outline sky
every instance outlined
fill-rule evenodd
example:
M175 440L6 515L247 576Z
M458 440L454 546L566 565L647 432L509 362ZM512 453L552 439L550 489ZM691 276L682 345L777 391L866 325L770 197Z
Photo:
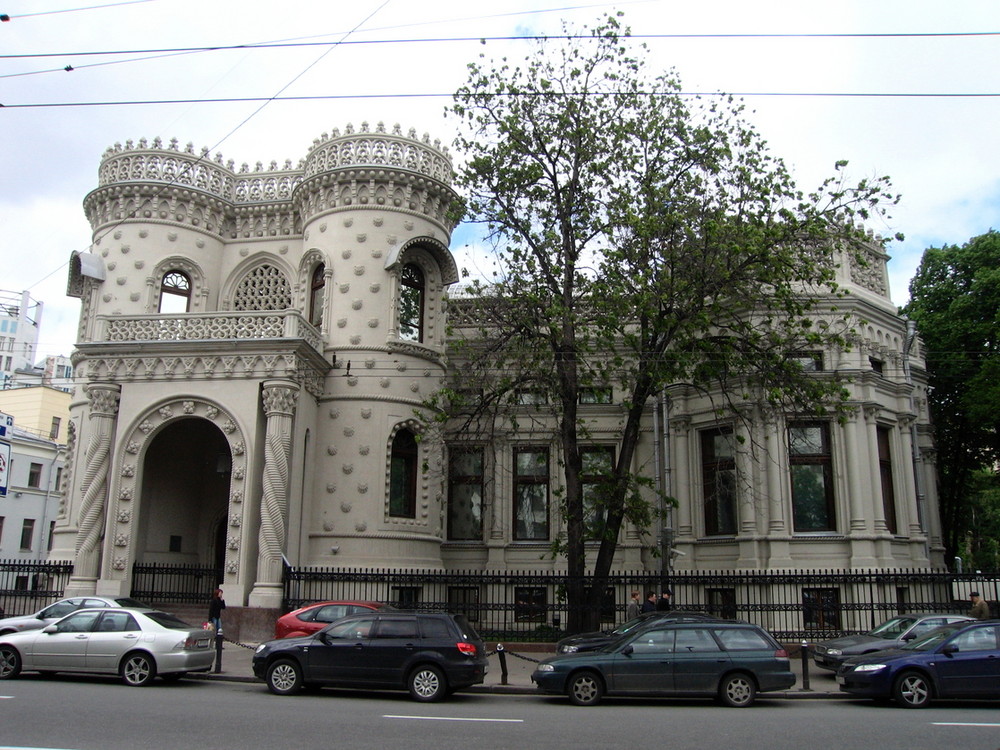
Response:
M961 243L1000 225L1000 2L989 0L840 0L822 3L805 0L628 0L614 4L561 0L493 0L487 4L441 0L356 0L352 3L303 0L4 0L0 10L11 18L0 29L0 290L29 293L44 304L37 356L70 354L76 338L80 302L65 295L69 254L90 248L91 231L81 205L96 186L101 154L116 142L174 138L240 163L299 162L317 137L353 122L397 124L450 145L456 124L443 115L454 91L466 81L466 66L481 54L522 60L533 44L522 40L479 42L481 38L561 33L562 21L582 28L619 9L635 35L678 35L647 40L651 71L677 70L684 92L741 94L752 122L789 166L801 189L815 188L844 159L852 181L886 174L902 197L889 218L870 227L881 236L906 235L889 245L891 296L898 305L907 301L908 285L926 248ZM486 253L469 227L458 227L451 242L460 264L475 272ZM150 50L294 42L307 46L169 53ZM135 104L123 102L258 98L266 101ZM308 101L281 101L280 97L315 97Z

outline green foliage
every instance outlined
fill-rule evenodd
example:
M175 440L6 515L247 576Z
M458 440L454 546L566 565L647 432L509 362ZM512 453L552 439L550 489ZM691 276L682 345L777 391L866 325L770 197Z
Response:
M965 546L969 533L974 534L972 511L979 495L973 489L980 471L994 472L1000 457L1000 234L994 231L973 238L965 245L927 249L910 286L911 301L902 311L915 321L923 341L928 371L929 399L936 439L940 505L946 552L949 559Z
M642 48L632 44L617 17L607 17L588 39L542 43L519 64L482 58L469 66L468 82L458 91L449 112L462 123L456 149L468 158L458 181L466 196L467 220L484 224L495 247L498 273L470 304L480 328L465 339L463 387L474 383L483 396L477 408L465 414L469 424L489 411L493 424L512 394L526 387L546 394L546 414L556 421L562 454L567 538L555 545L573 575L584 572L584 543L595 535L588 527L581 482L580 444L589 435L577 409L581 388L613 386L623 407L613 476L600 500L605 516L594 578L607 574L623 520L647 525L653 517L632 461L649 400L665 389L678 385L723 395L719 411L765 401L811 415L838 409L845 392L836 378L808 375L788 354L846 345L852 324L836 306L844 292L835 283L835 253L856 251L870 242L853 224L895 203L884 177L848 186L838 161L836 174L807 196L798 190L782 161L770 153L764 140L744 118L743 106L730 98L685 100L676 73L650 74ZM604 590L596 579L590 591Z

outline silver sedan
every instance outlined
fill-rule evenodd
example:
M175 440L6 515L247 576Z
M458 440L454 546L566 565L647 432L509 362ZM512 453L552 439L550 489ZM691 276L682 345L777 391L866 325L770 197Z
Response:
M100 608L116 608L123 607L147 609L147 605L127 597L81 596L61 600L45 607L37 612L29 615L15 616L0 619L0 636L10 633L20 632L41 628L54 623L72 612L83 609Z
M215 659L210 632L189 625L170 614L153 610L119 609L91 609L77 611L42 629L0 636L0 679L12 679L25 670L44 673L67 672L106 674L118 674L126 685L147 686L158 674L165 679L177 679L189 672L209 671Z

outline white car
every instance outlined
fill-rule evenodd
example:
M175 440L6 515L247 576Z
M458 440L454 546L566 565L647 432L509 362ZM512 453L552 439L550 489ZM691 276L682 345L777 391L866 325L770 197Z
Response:
M82 609L128 607L142 609L148 609L147 605L130 598L122 597L81 596L60 600L31 615L13 616L0 619L0 636L13 633L42 628L56 622L70 613Z
M34 671L46 674L61 672L118 674L126 685L147 686L158 674L165 679L177 679L189 672L209 672L215 660L211 633L194 627L167 613L146 609L105 608L81 610L39 630L0 636L0 679L12 679L24 671Z

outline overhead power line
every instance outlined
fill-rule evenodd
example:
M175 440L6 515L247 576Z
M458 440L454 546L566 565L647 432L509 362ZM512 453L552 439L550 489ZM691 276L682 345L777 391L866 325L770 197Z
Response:
M298 47L401 44L417 44L454 42L459 43L501 41L563 41L596 39L592 34L546 34L539 35L483 36L412 38L336 41L302 41L247 43L232 45L214 45L186 47L85 51L71 51L7 54L0 55L0 59L55 57L104 56L130 54L153 54L240 50L294 48ZM629 34L626 38L634 40L683 39L710 39L839 38L951 38L1000 36L1000 31L984 31L980 32L937 32L915 33L880 32L866 33L736 33L732 34L712 33L690 34Z
M31 13L9 14L0 14L0 20L6 22L22 18L52 15L84 11L94 10L127 5L146 3L156 1L154 0L124 0L119 2L86 7L47 11L42 11Z
M366 94L338 94L291 96L267 96L245 97L106 101L17 103L13 104L0 103L0 109L59 108L194 104L266 102L397 99L453 98L455 93L406 93ZM999 92L770 92L692 92L621 92L625 94L700 97L823 97L846 98L999 98ZM525 96L556 97L583 96L583 94L541 93L512 94L507 92L495 92L497 97ZM615 95L608 92L596 92L588 95Z

